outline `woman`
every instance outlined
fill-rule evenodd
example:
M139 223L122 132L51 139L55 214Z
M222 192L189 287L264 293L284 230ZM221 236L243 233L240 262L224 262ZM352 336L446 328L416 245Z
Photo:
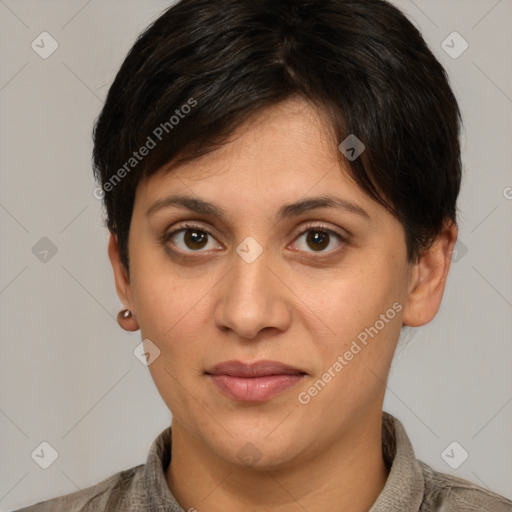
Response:
M94 163L111 235L108 249L118 294L126 308L117 317L124 330L141 330L145 359L158 390L173 415L172 424L155 439L145 464L121 472L85 490L28 507L22 511L243 511L427 511L512 510L512 501L464 480L441 473L417 460L402 423L382 409L389 370L402 326L423 326L435 317L442 299L457 233L456 203L460 186L459 109L444 71L416 29L395 7L381 0L183 0L163 13L137 40L116 77L94 131Z

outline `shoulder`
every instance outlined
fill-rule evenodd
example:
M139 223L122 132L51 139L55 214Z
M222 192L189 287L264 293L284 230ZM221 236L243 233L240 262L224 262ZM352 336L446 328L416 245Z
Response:
M425 487L424 506L421 510L425 512L435 511L444 512L512 512L512 501L496 493L475 484L467 480L444 473L436 471L423 462L418 460L421 469L424 477Z
M145 496L144 495L143 476L144 464L116 473L96 484L75 492L36 503L32 505L13 511L14 512L94 512L102 510L122 510L126 512L142 509L136 505L144 505ZM130 508L134 504L136 508Z

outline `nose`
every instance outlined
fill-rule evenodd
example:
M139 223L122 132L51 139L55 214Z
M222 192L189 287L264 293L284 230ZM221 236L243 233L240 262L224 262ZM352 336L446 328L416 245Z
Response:
M291 293L278 274L278 265L272 261L268 251L263 251L254 261L248 262L236 253L234 253L232 267L217 289L219 294L215 307L214 318L218 328L225 331L233 331L241 338L253 340L264 330L284 331L289 327L291 319L291 304L290 299Z

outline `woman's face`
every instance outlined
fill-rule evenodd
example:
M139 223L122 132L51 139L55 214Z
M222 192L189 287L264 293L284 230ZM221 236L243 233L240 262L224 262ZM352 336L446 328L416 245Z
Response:
M173 414L173 422L226 461L241 465L246 454L260 466L284 467L305 459L333 443L342 433L362 427L365 419L380 417L386 379L401 327L411 281L411 267L407 261L403 227L390 213L360 190L339 166L332 143L318 114L304 102L289 100L253 119L231 142L214 152L167 172L157 173L137 188L129 239L130 279L127 301L141 329L142 339L149 339L161 353L148 367L161 396ZM206 372L218 363L234 360L249 364L263 359L283 363L301 371L302 376L262 378L257 382L223 376L214 378ZM216 213L197 212L167 201L175 195L215 205ZM297 207L285 206L327 196L340 201L341 207ZM222 382L236 394L223 391Z

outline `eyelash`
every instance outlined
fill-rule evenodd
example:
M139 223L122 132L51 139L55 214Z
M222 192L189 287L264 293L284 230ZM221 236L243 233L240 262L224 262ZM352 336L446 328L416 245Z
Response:
M327 233L330 235L335 235L343 245L337 249L325 252L321 251L317 252L317 258L329 257L342 251L348 242L348 238L322 224L317 224L311 223L304 226L300 232L295 236L294 240L306 233L310 231L315 231ZM210 230L201 226L188 223L184 223L171 232L163 234L160 238L160 242L165 245L177 234L183 231L194 230L204 233L213 238L216 238ZM171 249L172 252L181 256L187 257L191 254L205 252L203 251L184 251ZM299 253L303 251L295 251ZM192 258L197 256L191 256Z

